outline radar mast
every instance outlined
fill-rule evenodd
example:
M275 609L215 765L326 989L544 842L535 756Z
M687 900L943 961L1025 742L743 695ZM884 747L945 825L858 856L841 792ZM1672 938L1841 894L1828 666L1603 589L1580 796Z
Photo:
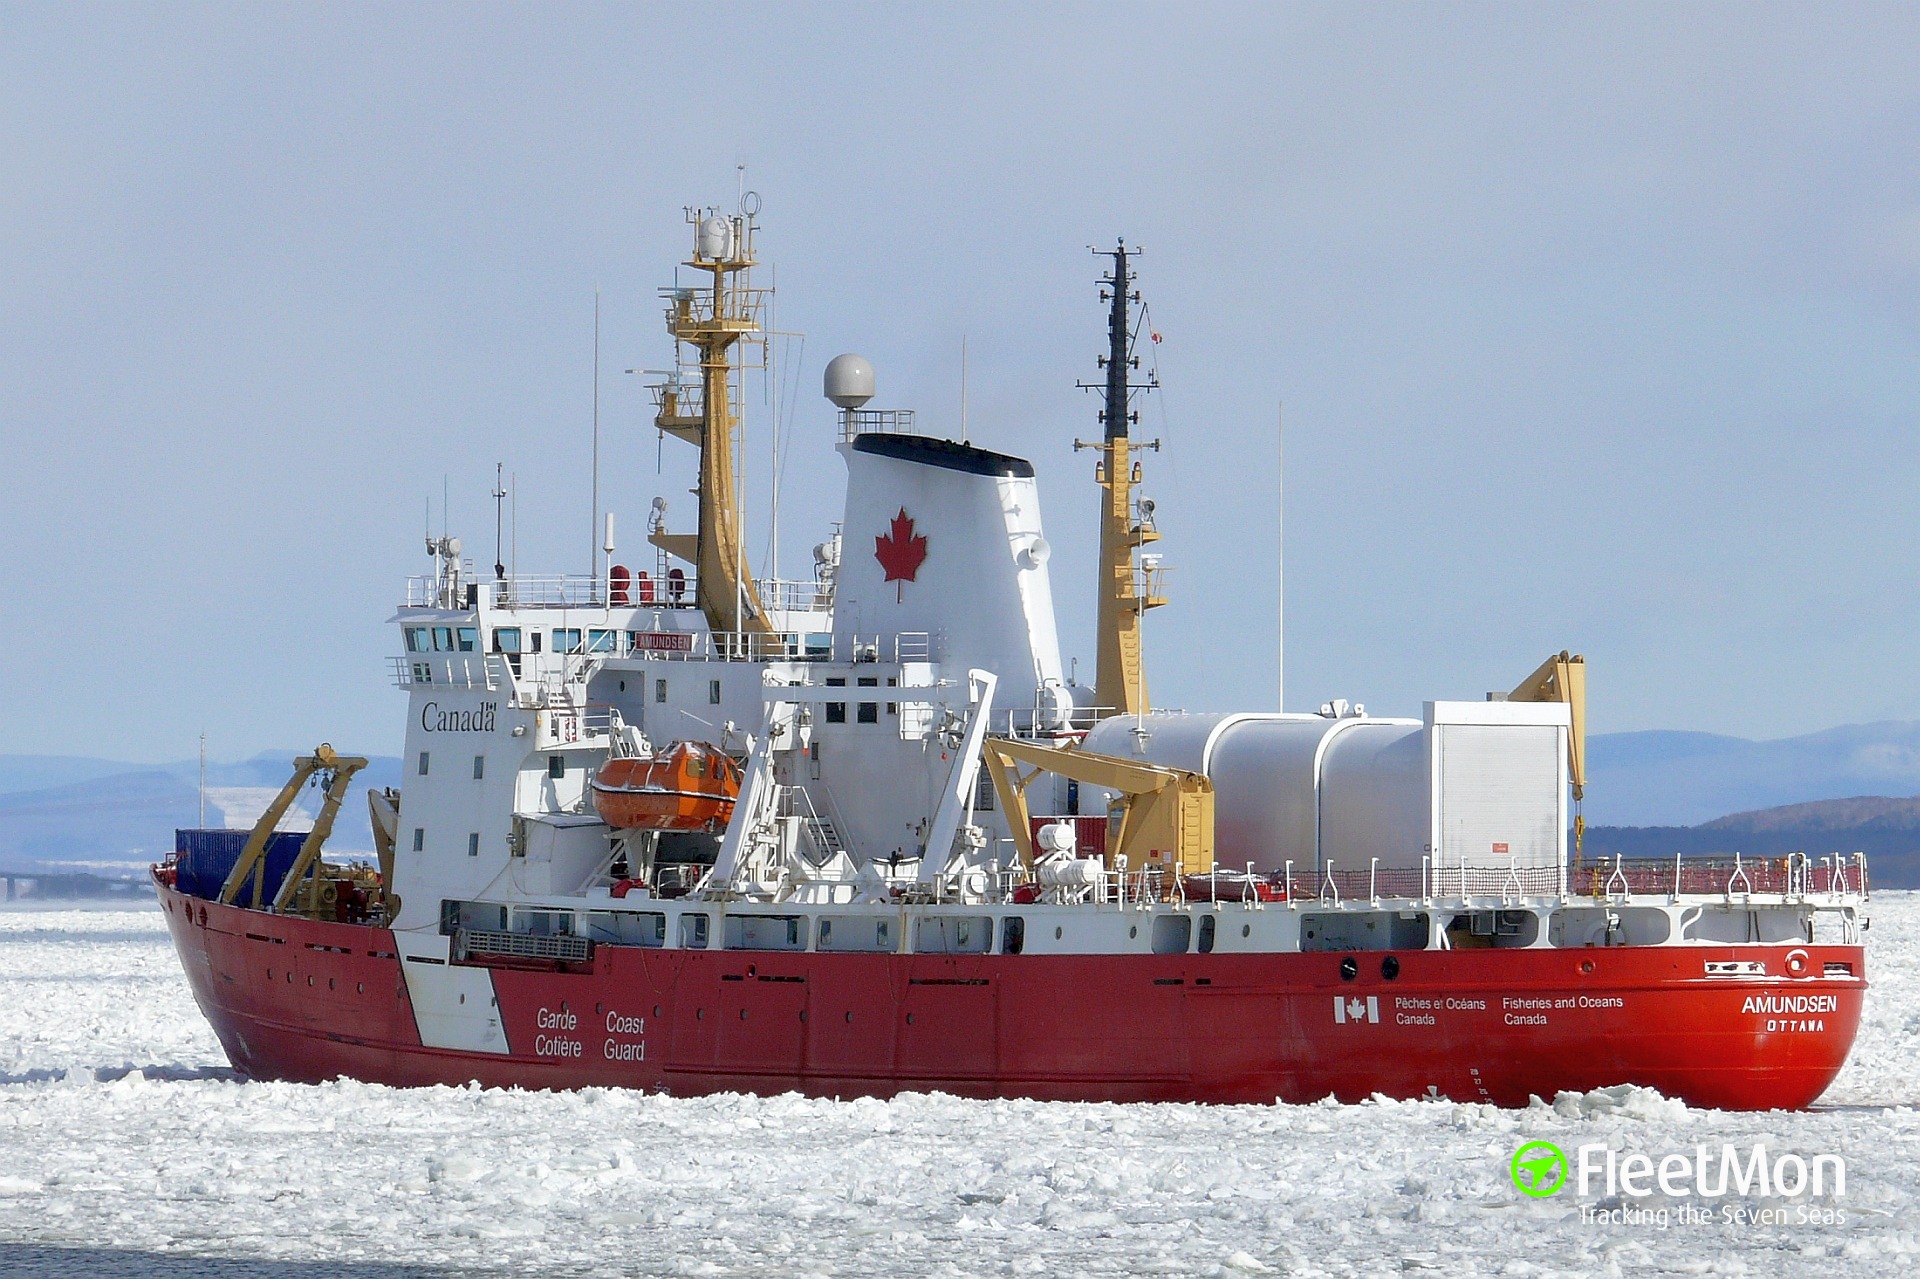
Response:
M1108 352L1098 360L1105 373L1104 383L1077 383L1082 390L1102 390L1104 439L1093 444L1075 440L1074 449L1098 449L1095 479L1102 491L1098 605L1098 641L1095 700L1101 716L1146 714L1149 703L1141 657L1140 623L1144 612L1167 601L1157 593L1160 570L1157 556L1134 557L1136 549L1160 539L1152 521L1153 503L1133 498L1142 477L1140 463L1131 456L1132 448L1159 450L1160 440L1131 442L1128 428L1139 420L1130 403L1135 393L1157 389L1157 377L1151 373L1140 383L1130 379L1141 363L1133 351L1134 335L1129 307L1141 301L1130 268L1139 251L1120 240L1112 250L1093 249L1094 254L1112 259L1110 271L1101 278L1101 300L1109 302Z
M700 369L698 391L683 384L677 373L655 388L657 428L700 447L698 536L675 535L658 528L648 536L653 546L696 565L695 598L713 634L716 653L745 647L747 633L771 633L765 609L743 553L739 504L735 481L734 435L739 423L733 408L734 346L765 338L758 318L769 290L748 287L748 274L754 265L752 241L758 197L747 191L736 215L689 209L686 218L695 228L695 251L685 265L710 274L711 286L668 290L667 328L677 341L692 348L692 357L678 362Z

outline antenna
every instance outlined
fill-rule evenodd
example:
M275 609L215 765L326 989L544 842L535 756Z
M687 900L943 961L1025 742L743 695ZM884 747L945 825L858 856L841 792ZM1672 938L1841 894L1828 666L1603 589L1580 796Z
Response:
M960 407L962 438L962 443L971 443L968 427L967 398L967 363L968 347L967 336L963 333L960 387Z
M590 536L597 538L599 521L598 489L599 443L600 340L600 289L596 286L594 301L593 388L592 401L592 439ZM597 543L591 549L591 574L595 581L594 592L598 594L598 580L600 576L600 553Z
M497 580L505 577L505 569L502 560L502 504L507 492L501 484L503 464L496 462L496 482L491 493L496 505L496 554L494 567Z
M202 729L199 742L199 813L198 824L200 829L206 829L206 732Z
M1285 609L1284 586L1284 400L1277 411L1276 520L1276 582L1277 604L1276 629L1276 709L1283 713L1285 700L1284 659L1285 650L1284 629Z

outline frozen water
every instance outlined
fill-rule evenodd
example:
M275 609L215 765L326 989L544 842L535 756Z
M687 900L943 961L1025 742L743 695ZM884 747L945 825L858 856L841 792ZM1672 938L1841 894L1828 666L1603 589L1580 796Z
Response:
M157 910L0 912L0 1272L388 1276L434 1268L505 1273L690 1275L1117 1275L1626 1274L1877 1275L1907 1271L1920 1256L1920 1086L1912 1078L1920 1036L1920 895L1882 894L1875 903L1869 962L1874 987L1854 1059L1817 1111L1752 1115L1694 1110L1636 1088L1564 1096L1519 1112L1441 1102L1255 1107L1068 1105L909 1096L891 1102L729 1097L681 1100L604 1089L571 1094L244 1083L233 1076L189 997ZM1763 1139L1774 1152L1838 1153L1848 1161L1844 1224L1706 1225L1583 1223L1572 1191L1533 1201L1513 1189L1507 1161L1532 1139L1659 1154Z

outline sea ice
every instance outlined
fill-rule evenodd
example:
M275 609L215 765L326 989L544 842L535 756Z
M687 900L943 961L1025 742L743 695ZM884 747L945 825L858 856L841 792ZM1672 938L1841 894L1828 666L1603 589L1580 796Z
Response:
M1259 1107L1073 1105L909 1095L889 1102L722 1096L684 1100L604 1089L558 1094L454 1088L398 1090L344 1081L314 1087L244 1082L232 1074L188 993L157 910L0 912L0 1265L56 1274L64 1249L107 1249L173 1275L181 1259L452 1267L463 1271L644 1275L1253 1275L1730 1273L1873 1277L1908 1267L1920 1253L1920 1084L1920 895L1887 893L1874 901L1868 1010L1853 1059L1816 1111L1756 1115L1700 1111L1633 1087L1563 1095L1517 1111L1438 1101ZM1507 1161L1529 1139L1660 1153L1763 1140L1776 1152L1840 1153L1849 1171L1843 1225L1796 1222L1792 1200L1726 1202L1781 1214L1762 1223L1586 1222L1572 1195L1530 1200L1513 1189Z

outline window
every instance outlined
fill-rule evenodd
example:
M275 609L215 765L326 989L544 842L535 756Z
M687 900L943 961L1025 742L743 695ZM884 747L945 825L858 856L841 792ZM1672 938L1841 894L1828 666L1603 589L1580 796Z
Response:
M480 837L477 832L469 834L468 849L468 857L478 857Z
M412 665L413 680L418 683L432 683L432 673L430 663L418 662Z
M584 651L582 632L579 628L555 628L552 633L553 651L557 653L571 655L580 653Z
M485 755L475 755L473 761L473 779L480 780L484 778L485 770Z
M561 755L550 755L548 759L548 766L547 773L549 778L557 780L564 778L566 771L565 757Z
M857 704L857 722L864 724L878 724L878 704L871 702L862 702Z
M1007 916L1003 922L1002 947L1003 953L1011 955L1021 954L1024 947L1024 916Z
M405 642L407 651L411 653L431 651L430 637L427 628L405 628Z
M476 651L478 642L478 629L473 627L460 627L457 631L457 641L458 651L465 652L471 652Z
M530 633L528 637L530 644L530 651L534 653L538 653L542 651L542 634L537 629Z
M1217 923L1216 918L1211 912L1201 916L1199 925L1197 951L1204 954L1213 952L1215 943Z
M721 681L717 679L709 680L709 704L716 705L721 704Z
M842 702L825 703L826 723L844 724L846 720L846 703Z
M425 751L420 751L418 759L418 775L425 776L429 774L429 752Z
M420 827L416 827L413 832L412 849L415 852L421 852L424 848L424 828Z
M664 704L668 699L668 687L666 678L656 678L654 685L654 699L656 703Z
M857 679L857 686L862 687L878 687L878 677L861 677Z
M709 922L708 917L705 913L683 915L680 922L680 947L691 949L707 949Z
M522 634L519 627L504 627L495 629L493 633L493 651L498 653L517 654L521 652Z
M595 653L618 653L618 638L619 632L611 629L593 628L588 631L587 651Z
M454 644L452 628L448 627L433 627L432 631L433 643L435 651L454 651Z

